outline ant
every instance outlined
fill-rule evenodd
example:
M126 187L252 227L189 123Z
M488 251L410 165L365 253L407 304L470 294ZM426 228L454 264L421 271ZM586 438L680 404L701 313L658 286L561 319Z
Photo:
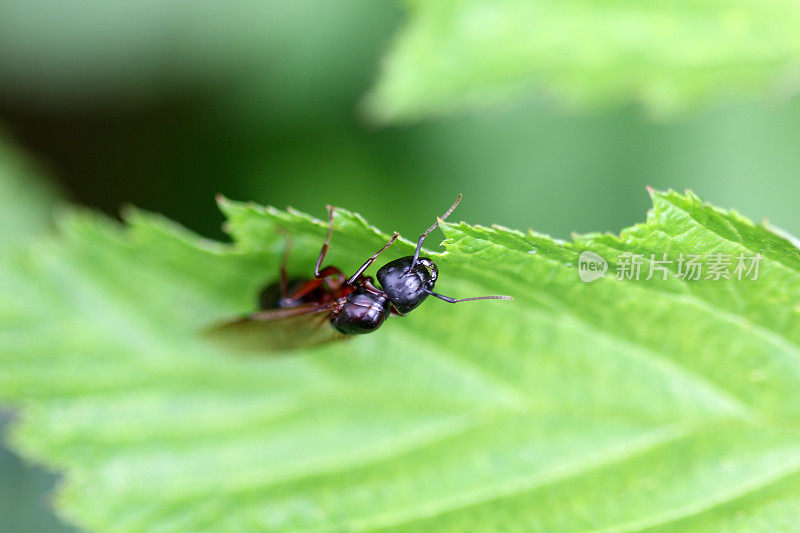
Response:
M289 238L282 258L280 270L280 281L264 288L258 298L260 311L223 326L217 330L237 330L248 329L261 334L260 348L266 348L268 343L275 349L298 347L372 332L378 329L390 315L405 316L431 296L452 304L478 300L513 300L510 296L485 296L457 299L434 292L434 287L438 277L438 268L430 258L420 256L422 245L428 235L455 210L462 199L460 194L451 207L419 237L414 255L400 258L383 265L376 274L378 285L364 273L399 236L396 231L386 244L370 257L348 279L338 267L328 266L322 268L330 243L333 230L334 208L328 205L328 232L317 259L313 279L288 279L286 265L291 246ZM326 318L332 327L320 328ZM268 337L270 342L262 342Z

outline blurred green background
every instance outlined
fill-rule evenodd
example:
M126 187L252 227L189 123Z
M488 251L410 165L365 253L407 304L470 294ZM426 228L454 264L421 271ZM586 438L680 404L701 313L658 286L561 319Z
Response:
M497 223L520 229L530 228L565 239L570 232L613 231L642 220L650 202L644 187L692 189L705 199L800 234L797 187L800 168L800 98L776 102L715 105L656 121L636 107L570 111L536 96L515 104L384 128L365 121L358 105L378 75L380 62L406 15L403 4L391 2L320 2L298 1L224 4L145 1L88 4L80 8L62 2L0 3L0 123L19 146L44 166L66 198L116 215L128 203L162 213L207 236L224 239L213 194L279 206L289 205L322 217L326 202L355 210L384 230L396 229L412 239L461 192L465 198L455 217L479 224ZM67 530L48 512L47 494L56 480L0 449L0 532Z

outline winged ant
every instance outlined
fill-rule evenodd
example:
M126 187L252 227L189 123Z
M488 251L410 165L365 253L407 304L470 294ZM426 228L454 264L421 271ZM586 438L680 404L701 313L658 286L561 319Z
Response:
M422 245L428 235L438 227L438 222L447 218L462 200L460 195L451 207L419 237L414 254L388 262L379 269L376 275L378 283L364 273L399 236L396 231L386 244L371 256L349 278L335 266L322 266L328 251L333 231L334 209L328 205L328 231L315 265L313 279L289 279L286 268L291 242L288 237L280 268L280 280L260 291L258 300L260 311L218 327L214 331L244 334L245 330L257 334L259 348L277 350L300 347L372 332L378 329L390 315L405 316L431 296L452 304L480 300L512 300L510 296L497 295L457 299L434 292L439 270L432 259L420 256Z

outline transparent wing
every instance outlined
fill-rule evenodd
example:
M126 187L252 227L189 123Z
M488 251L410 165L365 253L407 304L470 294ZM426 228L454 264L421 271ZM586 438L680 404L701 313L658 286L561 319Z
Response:
M264 352L276 352L316 345L345 338L347 337L334 329L328 321L330 305L311 304L291 308L262 311L228 322L214 326L206 331L206 337L223 346L241 350Z

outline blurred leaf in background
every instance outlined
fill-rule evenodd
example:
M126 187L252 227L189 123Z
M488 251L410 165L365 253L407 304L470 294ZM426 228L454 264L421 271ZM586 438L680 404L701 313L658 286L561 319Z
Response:
M705 103L770 93L783 97L795 94L800 86L800 5L790 0L683 1L648 0L622 3L610 0L527 1L452 0L440 2L409 2L409 18L384 62L383 74L366 104L369 115L380 121L401 121L531 97L543 93L561 103L600 105L637 102L659 115Z
M26 243L31 239L49 229L52 223L52 212L57 196L51 185L42 179L36 165L19 153L8 141L4 133L0 130L0 203L0 255L13 246Z
M0 131L0 262L7 261L10 255L52 229L52 211L56 201L55 191L40 176L36 165L20 154L15 147L10 145ZM49 493L55 484L55 475L48 474L25 463L5 448L5 429L15 415L0 405L0 531L12 533L46 531L51 533L69 530L54 515L42 510L51 508ZM8 315L0 312L0 339L3 339L3 332L8 326ZM10 294L3 292L0 296L0 308L8 310ZM0 358L5 356L5 346L0 340Z

